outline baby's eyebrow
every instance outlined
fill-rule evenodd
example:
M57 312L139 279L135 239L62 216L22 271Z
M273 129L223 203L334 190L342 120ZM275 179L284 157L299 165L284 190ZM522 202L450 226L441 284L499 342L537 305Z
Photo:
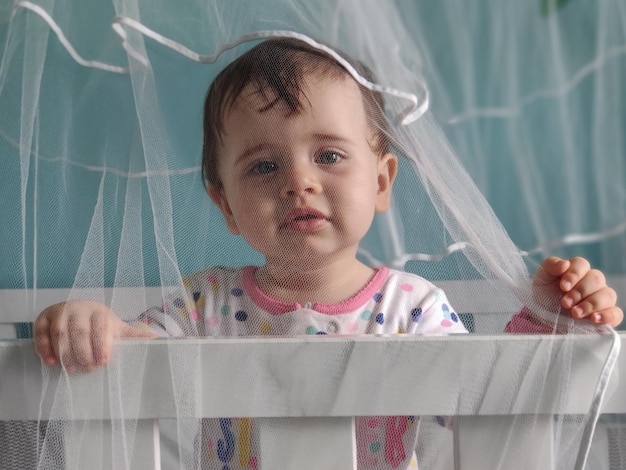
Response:
M266 149L269 146L265 143L260 143L245 149L242 153L237 156L235 160L235 164L237 164L253 155Z
M316 133L312 135L313 140L331 141L335 142L344 143L353 143L353 140L336 134L328 133Z

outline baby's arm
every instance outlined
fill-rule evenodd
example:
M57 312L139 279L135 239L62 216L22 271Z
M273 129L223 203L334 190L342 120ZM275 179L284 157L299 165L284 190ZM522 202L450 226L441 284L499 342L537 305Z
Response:
M110 358L113 347L114 340L121 338L154 338L155 334L130 325L121 320L109 307L98 302L83 300L78 300L52 305L41 312L34 323L34 340L36 350L44 362L50 366L60 362L70 374L80 371L88 372L99 366L106 365Z

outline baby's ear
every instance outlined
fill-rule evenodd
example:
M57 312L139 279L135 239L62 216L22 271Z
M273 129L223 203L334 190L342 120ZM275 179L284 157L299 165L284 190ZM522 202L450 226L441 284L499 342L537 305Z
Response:
M224 191L223 187L218 188L213 185L209 185L207 189L208 194L211 199L221 211L225 219L229 231L235 235L239 235L240 233L236 223L232 212L227 201Z
M384 212L388 209L390 205L393 183L397 174L398 166L398 161L396 156L392 153L388 153L379 158L378 167L378 190L375 208L376 212Z

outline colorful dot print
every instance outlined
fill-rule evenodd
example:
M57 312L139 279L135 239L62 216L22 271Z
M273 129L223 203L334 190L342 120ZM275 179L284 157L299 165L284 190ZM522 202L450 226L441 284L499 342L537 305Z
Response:
M211 460L215 460L216 456L214 447L213 442L213 441L210 437L207 442L207 446L209 450L208 454L208 458Z
M194 292L193 293L193 300L195 304L195 308L198 309L203 310L205 305L205 299L201 292L200 291L196 291ZM199 312L196 312L196 316L197 314ZM197 320L197 318L194 319Z
M421 317L423 312L421 307L418 307L411 310L411 316L413 321L417 323L420 321Z
M444 327L450 327L452 326L459 321L459 319L456 313L451 311L448 305L446 304L442 304L442 309L444 317L445 318L441 321L441 325Z
M254 457L250 457L249 461L249 465L252 470L256 470L258 469L257 458L253 456Z
M208 277L207 275L207 280L213 291L216 292L219 288L219 284L218 280L215 276L211 275L209 275Z
M448 304L444 293L413 275L391 271L387 278L381 276L348 302L314 310L310 305L293 312L277 299L272 302L256 297L257 290L245 290L249 279L233 269L211 268L211 273L197 274L186 284L188 295L169 298L165 307L173 316L164 326L159 323L161 316L152 308L143 322L154 322L153 330L169 328L173 320L186 326L195 321L202 322L197 331L205 331L207 335L279 335L290 334L322 335L342 333L353 335L363 333L407 334L416 331L449 332L461 325L461 320ZM395 416L391 417L361 417L367 424L357 441L359 455L363 458L363 468L403 468L407 465L414 467L414 460L409 464L412 443L418 427L418 417ZM256 469L258 465L250 441L250 434L243 434L237 421L221 420L211 432L214 436L206 442L212 467L220 470L237 468ZM171 335L179 334L174 324Z
M376 428L382 425L382 420L379 418L368 418L367 421L367 426L370 428Z

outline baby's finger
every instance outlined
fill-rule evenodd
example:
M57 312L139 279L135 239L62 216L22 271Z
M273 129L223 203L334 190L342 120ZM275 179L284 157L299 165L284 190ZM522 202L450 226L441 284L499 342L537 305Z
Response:
M50 334L50 321L47 315L42 314L35 320L33 328L35 349L37 353L45 363L50 366L56 364L58 360L51 343Z
M560 289L564 292L568 292L584 278L590 270L590 264L587 259L580 257L575 257L569 260L570 265L566 272L563 273L559 285Z
M103 312L99 312L91 316L91 348L95 365L107 365L113 345L113 334L111 330L111 318Z
M69 347L67 331L67 324L65 312L65 307L59 307L59 313L49 317L50 322L49 331L49 337L53 352L58 362L64 365L64 354L68 351Z
M601 304L596 308L601 309L608 308L614 305L617 297L615 291L606 286L606 279L602 271L594 269L590 269L583 276L562 298L561 303L564 308L571 308L575 306L580 302L595 293L599 292L603 293L597 299L604 300L606 304Z
M119 328L119 336L125 338L155 338L159 336L156 334L142 328L135 326L130 325L124 322L120 322Z
M583 318L591 315L611 308L615 306L616 292L608 286L589 295L575 304L571 309L571 313L574 318Z
M552 256L545 259L541 264L537 274L549 282L554 278L562 276L570 266L570 260L565 260L555 256Z
M621 308L615 306L592 314L591 317L592 321L597 324L605 324L614 327L618 326L623 320L624 314Z
M94 368L94 360L92 346L92 340L91 336L95 333L91 329L91 315L77 314L70 314L68 320L68 334L70 339L68 353L64 358L66 361L65 365L69 373L75 373L77 370L90 371Z

